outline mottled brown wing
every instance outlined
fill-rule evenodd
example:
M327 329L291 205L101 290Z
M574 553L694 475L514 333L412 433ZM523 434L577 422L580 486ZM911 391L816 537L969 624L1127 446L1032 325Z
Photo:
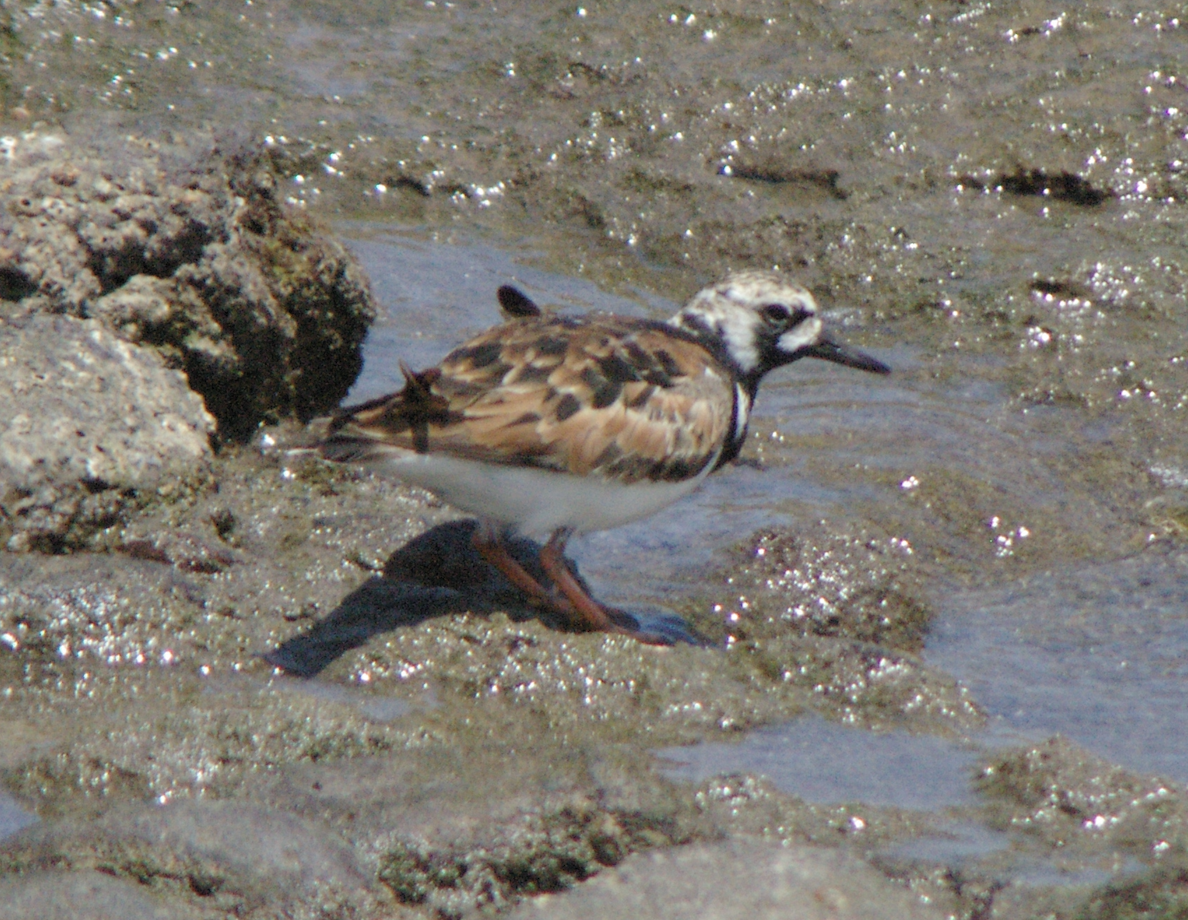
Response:
M523 318L491 329L450 353L440 366L420 374L406 373L408 384L400 393L350 410L335 420L322 452L334 459L373 459L388 446L502 463L520 463L583 475L594 473L626 481L683 479L696 474L715 459L731 427L734 395L730 375L701 347L662 325L611 316L580 318L543 316Z

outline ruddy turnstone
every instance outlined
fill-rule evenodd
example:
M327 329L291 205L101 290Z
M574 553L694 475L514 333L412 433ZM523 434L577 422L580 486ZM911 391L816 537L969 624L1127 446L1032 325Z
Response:
M369 463L480 518L473 543L480 554L534 601L560 613L573 628L625 633L650 641L629 615L596 602L579 584L562 555L572 535L616 527L652 514L693 491L705 477L737 457L747 434L748 419L762 378L773 369L809 356L882 375L890 371L884 363L826 337L814 298L804 287L772 271L741 271L699 292L667 323L598 313L579 318L545 313L514 287L500 287L499 300L509 319L454 349L438 366L417 373L402 366L406 384L400 392L339 411L319 449L326 459ZM503 542L509 532L548 536L539 561L553 587L544 586L514 559Z

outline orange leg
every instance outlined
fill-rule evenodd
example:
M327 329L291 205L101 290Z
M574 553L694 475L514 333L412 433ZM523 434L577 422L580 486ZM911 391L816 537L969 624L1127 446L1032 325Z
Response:
M641 632L630 616L614 609L605 607L590 597L571 572L564 558L564 550L570 535L568 531L560 530L555 532L540 553L541 566L568 603L569 611L558 609L565 614L573 626L588 631L601 631L629 635L649 644L657 641L664 642Z
M598 631L628 635L648 644L669 645L671 641L663 637L642 632L629 615L602 605L589 596L571 572L563 555L570 533L563 529L555 532L540 552L540 564L557 590L552 591L541 585L508 551L499 532L488 524L480 523L472 538L472 543L483 559L496 568L514 585L527 595L531 603L549 608L562 616L573 628L585 631Z
M607 611L586 593L570 571L563 555L568 536L565 531L556 531L540 552L541 566L557 588L568 602L570 609L564 612L574 627L589 631L617 632L621 631L608 615Z
M557 601L554 594L540 584L509 552L503 542L502 536L489 525L480 522L472 537L472 545L484 560L497 569L516 587L525 593L533 601L551 608L556 607Z

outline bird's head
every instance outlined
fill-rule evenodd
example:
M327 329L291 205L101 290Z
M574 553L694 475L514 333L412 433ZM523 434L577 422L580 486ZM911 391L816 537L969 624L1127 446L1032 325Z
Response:
M814 299L808 289L776 272L753 270L728 274L724 279L698 292L668 323L705 341L721 359L730 363L741 378L755 388L764 375L773 369L805 357L814 357L874 373L889 374L889 367L871 356L837 342L827 336Z

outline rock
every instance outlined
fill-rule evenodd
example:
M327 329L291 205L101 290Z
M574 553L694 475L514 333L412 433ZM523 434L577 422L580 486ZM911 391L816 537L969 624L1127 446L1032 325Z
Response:
M35 872L0 885L0 904L4 904L4 916L10 920L108 920L113 917L132 918L136 920L188 920L204 916L201 912L175 902L170 903L148 891L141 885L96 871L74 873Z
M0 846L0 864L25 877L6 885L13 897L33 903L34 896L58 883L61 891L47 902L62 913L18 913L14 916L146 917L233 916L289 917L366 916L389 914L390 899L357 862L351 847L332 833L296 818L242 802L181 802L112 812L92 823L62 822L38 826ZM107 904L108 912L67 913L71 903L84 907L91 898ZM71 867L71 874L41 874L40 869Z
M728 630L734 641L793 633L854 639L917 653L922 650L931 616L918 563L906 541L854 526L840 533L821 522L803 524L795 530L776 526L756 532L734 552L730 564L721 576L725 589L714 593L714 608L724 610Z
M1032 836L1063 852L1100 847L1103 840L1141 860L1157 854L1163 862L1175 858L1182 866L1185 847L1168 842L1188 840L1188 807L1183 786L1157 776L1145 775L1120 767L1058 735L1037 743L999 751L981 768L975 781L978 791L994 803L994 821L1001 826L1026 828ZM1171 847L1174 852L1163 855Z
M200 397L189 388L183 374L167 367L160 355L122 340L97 321L63 316L34 315L0 324L0 544L14 550L35 548L52 551L86 544L96 532L117 522L126 512L150 499L191 488L203 478L211 455L210 436L215 426Z
M699 845L638 854L573 891L539 898L524 904L511 915L511 920L581 920L611 917L645 917L667 920L841 920L852 917L867 920L924 920L943 916L859 860L838 852L806 848L789 848L766 842L740 840L714 845Z
M334 406L345 394L361 367L360 346L374 312L368 282L352 256L302 213L283 204L264 155L250 149L196 142L171 147L134 139L108 143L107 149L90 149L75 140L28 135L12 146L12 157L0 165L0 317L50 313L96 319L121 338L157 350L171 366L185 371L191 386L204 397L222 438L245 440L262 421L294 416L305 420Z

